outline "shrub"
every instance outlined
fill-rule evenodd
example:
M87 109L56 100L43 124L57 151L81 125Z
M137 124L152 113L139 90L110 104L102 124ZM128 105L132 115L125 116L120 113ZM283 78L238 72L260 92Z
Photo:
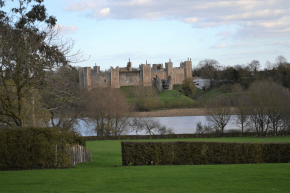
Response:
M181 92L185 94L185 95L190 97L194 97L197 89L192 80L193 79L185 79L183 82L182 86L181 87Z

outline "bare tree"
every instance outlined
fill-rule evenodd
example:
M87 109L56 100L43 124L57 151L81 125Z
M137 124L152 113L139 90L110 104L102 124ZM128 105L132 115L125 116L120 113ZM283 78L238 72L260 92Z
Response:
M276 58L276 63L278 67L280 64L284 64L287 63L287 60L284 56L280 55L277 57Z
M154 132L157 133L158 133L158 130L161 126L159 121L157 121L150 117L145 117L147 118L143 118L142 121L143 128L145 129L146 133L148 133L150 136L150 140L151 138L152 133L154 136Z
M158 134L163 135L170 134L174 134L174 132L173 128L168 128L164 125L159 128L158 129Z
M149 117L144 117L142 118L134 118L131 123L130 125L136 133L139 131L145 130L150 136L150 140L151 139L151 135L159 134L161 135L170 134L174 134L174 132L172 128L168 128L164 125L161 125L159 121L160 120L154 120L153 118Z
M283 119L283 117L289 117L289 113L286 113L290 107L289 103L288 101L290 97L290 90L274 82L270 81L263 81L265 82L259 84L266 84L267 86L267 94L263 94L266 99L268 108L266 109L268 110L267 114L271 123L270 128L277 136L279 129L283 130L285 127Z
M127 102L125 97L122 92L118 89L104 88L105 89L97 88L99 89L92 90L91 93L92 100L91 101L90 110L87 116L96 124L95 130L99 136L110 135L119 135L127 132L129 123L130 123L129 119L131 114L130 113L132 110L132 106Z
M249 115L250 111L249 106L250 103L249 102L250 99L249 99L248 95L240 90L241 91L236 92L234 103L235 103L235 107L236 121L237 125L241 128L243 134L245 128L247 128L248 127L250 123L249 120L250 116Z
M269 129L273 130L277 135L279 128L283 128L284 126L282 118L283 116L288 117L287 113L282 112L286 112L289 107L289 103L288 101L290 97L289 91L290 90L286 88L271 81L255 81L250 87L248 93L250 99L251 105L250 103L251 108L250 117L252 122L255 127L258 134L264 135Z
M144 128L143 129L142 118L140 117L134 117L131 121L129 125L132 129L132 130L136 132L136 136L138 132L143 130Z
M206 106L207 116L206 114L206 119L213 125L214 125L220 129L223 136L225 126L227 125L231 118L231 106L230 108L231 103L229 98L222 95L218 95L212 99L211 100Z
M198 67L201 71L201 77L205 78L210 79L211 84L212 86L212 82L215 76L215 71L216 71L220 68L219 63L218 61L211 59L205 59L207 60L200 61L198 65Z
M213 128L211 125L206 125L202 126L201 122L198 122L196 126L196 134L209 134L218 133L220 132L217 126L215 124Z
M260 62L257 60L253 60L252 62L248 64L248 65L253 72L256 73L261 66Z
M80 89L79 84L78 75L78 71L69 67L60 67L53 72L51 76L47 81L48 86L44 90L42 93L42 99L43 107L50 112L50 122L53 127L57 127L65 129L73 129L78 123L81 118L85 117L88 110L88 106L90 102L89 93L84 91L85 90Z

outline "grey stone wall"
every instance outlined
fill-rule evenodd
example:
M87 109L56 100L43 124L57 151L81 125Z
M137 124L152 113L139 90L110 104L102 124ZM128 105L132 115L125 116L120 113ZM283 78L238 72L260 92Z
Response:
M137 86L135 85L141 86L143 81L142 80L140 76L140 71L133 71L129 72L120 72L119 74L119 78L120 86Z

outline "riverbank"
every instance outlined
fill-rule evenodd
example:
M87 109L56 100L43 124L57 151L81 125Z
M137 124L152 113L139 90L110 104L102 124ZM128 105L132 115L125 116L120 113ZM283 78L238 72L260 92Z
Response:
M205 116L206 114L206 109L204 108L186 108L184 109L170 109L162 110L147 112L134 112L132 115L132 117L170 117L187 116ZM232 109L232 112L234 112L234 109Z
M201 108L200 109L194 108L187 108L185 109L170 109L162 110L147 112L137 112L133 113L132 117L169 117L186 116L202 116L206 115L206 110Z

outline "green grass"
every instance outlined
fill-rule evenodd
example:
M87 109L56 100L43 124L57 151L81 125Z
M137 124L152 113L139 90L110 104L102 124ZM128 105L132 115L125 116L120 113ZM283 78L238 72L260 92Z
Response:
M227 93L223 94L223 95L230 98L231 99L233 99L235 95L235 93Z
M198 87L195 94L195 95L199 95L203 94L204 90L199 89Z
M177 91L181 89L181 84L174 84L173 86L173 90L177 90Z
M160 100L166 104L170 104L172 107L175 104L184 104L188 105L193 104L196 102L195 100L190 98L190 97L185 96L184 94L177 91L175 90L170 90L168 91L164 91L159 94ZM182 95L178 96L179 92L180 94Z
M180 91L172 90L167 90L169 91L164 91L159 94L160 98L177 98L179 93L184 96L186 96L184 94L179 92Z
M191 192L206 193L219 192L223 193L228 192L240 193L249 192L257 193L278 192L290 192L290 163L272 164L243 164L221 165L190 165L146 166L132 166L122 167L121 148L121 140L102 140L98 141L87 141L87 147L91 149L93 156L93 162L89 163L81 163L70 169L54 169L34 170L12 171L0 171L0 193L9 192L57 192L61 193L70 192L170 192ZM290 142L290 137L256 138L250 137L236 138L214 138L192 139L152 140L151 141L172 141L176 140L181 141L193 140L200 141L223 141L246 142ZM142 141L149 141L151 140L139 140Z
M211 90L205 93L202 97L203 100L206 101L213 97L215 95L221 92L220 89L211 89Z

